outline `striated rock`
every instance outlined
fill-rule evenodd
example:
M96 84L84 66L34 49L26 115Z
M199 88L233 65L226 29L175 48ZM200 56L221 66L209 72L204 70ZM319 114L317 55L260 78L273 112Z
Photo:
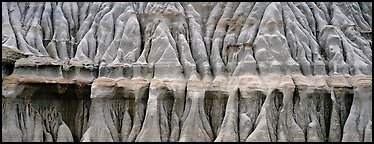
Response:
M181 2L2 2L2 109L2 142L10 142L199 142L372 142L372 27L372 3L368 2L201 2L195 3Z
M23 55L21 51L16 48L11 47L4 45L2 45L2 78L6 76L8 76L13 72L14 68L14 64L18 59L26 57L27 56Z

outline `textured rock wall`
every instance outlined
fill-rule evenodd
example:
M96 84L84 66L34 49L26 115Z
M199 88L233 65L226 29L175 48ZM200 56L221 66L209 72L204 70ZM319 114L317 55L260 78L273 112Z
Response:
M209 3L145 2L2 2L2 141L162 141L238 141L242 142L267 141L326 141L330 142L351 141L357 142L372 141L372 2L229 2Z

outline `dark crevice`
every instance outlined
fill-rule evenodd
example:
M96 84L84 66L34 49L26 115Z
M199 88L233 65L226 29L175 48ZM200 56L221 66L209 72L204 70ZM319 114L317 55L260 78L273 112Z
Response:
M162 105L161 106L165 107L163 108L165 111L165 113L167 117L170 130L171 130L170 125L170 123L172 119L171 119L173 107L174 105L174 99L175 101L173 91L168 91L166 94L166 95L162 101Z
M333 103L330 97L332 95L328 92L322 92L321 95L324 99L323 101L324 111L323 116L324 114L325 125L325 129L324 131L326 132L325 139L324 141L327 142L329 138L330 133L331 117Z
M274 122L275 122L274 128L275 132L274 131L275 137L275 139L279 139L278 135L277 131L278 133L278 127L279 123L278 123L280 115L280 112L283 106L283 96L284 98L282 91L281 93L279 89L276 89L273 94L274 94L274 99L273 103L274 101L275 110L276 110L274 114L274 118L275 118Z
M345 109L341 109L340 111L341 121L341 125L344 126L347 119L349 115L352 105L354 96L353 91L352 89L348 89L344 90L344 93L340 99L342 99L341 104L342 108L346 108ZM343 129L342 130L343 132Z
M281 108L282 110L283 104L283 94L284 93L280 92L278 89L274 91L274 96L275 94L274 101L275 107L278 113L279 111L280 113Z
M296 104L300 102L299 89L298 87L295 87L295 91L293 93L293 97L292 101L293 105L293 115L295 115L295 108Z
M66 124L69 128L73 136L74 141L79 141L80 139L79 135L82 137L83 133L78 135L76 129L82 129L80 128L76 127L76 115L79 115L78 111L78 107L83 107L82 114L83 117L79 120L83 120L85 115L87 120L88 120L89 113L84 113L86 108L88 110L91 104L90 97L91 91L91 87L89 86L78 87L77 85L63 85L59 87L64 87L65 90L63 92L59 92L58 88L60 84L36 84L41 87L35 92L31 98L30 107L37 108L35 112L40 113L44 122L43 122L46 127L48 131L46 131L52 135L54 141L58 140L56 139L58 134L49 130L53 127L47 128L47 127L53 125L46 125L49 123L58 122L58 127L61 123L57 118L59 117L53 117L51 119L47 117L54 115L50 110L55 110L54 114L60 115L62 119ZM87 125L87 121L82 121L82 128L84 127L83 125ZM52 122L46 122L52 120Z
M327 74L330 72L329 65L329 61L327 53L325 50L325 48L319 47L319 52L323 61L325 65L325 69Z
M14 64L4 63L2 63L2 73L3 77L6 76L8 76L12 74L14 70Z
M212 128L214 139L217 135L217 131L215 127L213 127L212 112L213 99L218 99L214 96L216 95L212 92L207 92L205 93L204 102L204 106L205 114L207 114L208 121L210 126L212 126Z
M218 130L218 129L223 121L224 116L225 114L228 97L228 95L221 92L215 92L207 91L205 94L204 102L204 106L205 112L207 115L208 121L210 126L211 126L213 133L214 140L217 136L219 131Z

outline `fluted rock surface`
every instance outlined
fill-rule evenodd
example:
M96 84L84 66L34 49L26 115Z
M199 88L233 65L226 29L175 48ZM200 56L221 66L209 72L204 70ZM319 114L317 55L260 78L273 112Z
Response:
M266 142L335 142L348 141L361 142L372 141L372 2L198 2L194 3L176 2L2 2L2 141L28 142L33 141L79 141L86 142L159 141L163 142L182 141L219 142L223 141L244 142L268 141Z

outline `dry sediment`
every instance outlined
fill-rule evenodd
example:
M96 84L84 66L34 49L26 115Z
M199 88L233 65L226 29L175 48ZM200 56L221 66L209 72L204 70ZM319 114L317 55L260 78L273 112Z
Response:
M20 2L2 2L3 35L2 46L3 51L2 96L2 141L110 141L114 142L131 141L230 141L239 142L269 141L273 142L284 141L318 141L331 142L352 141L361 142L372 141L372 72L371 3L361 2L226 2L212 3L156 2L48 2L41 3Z

